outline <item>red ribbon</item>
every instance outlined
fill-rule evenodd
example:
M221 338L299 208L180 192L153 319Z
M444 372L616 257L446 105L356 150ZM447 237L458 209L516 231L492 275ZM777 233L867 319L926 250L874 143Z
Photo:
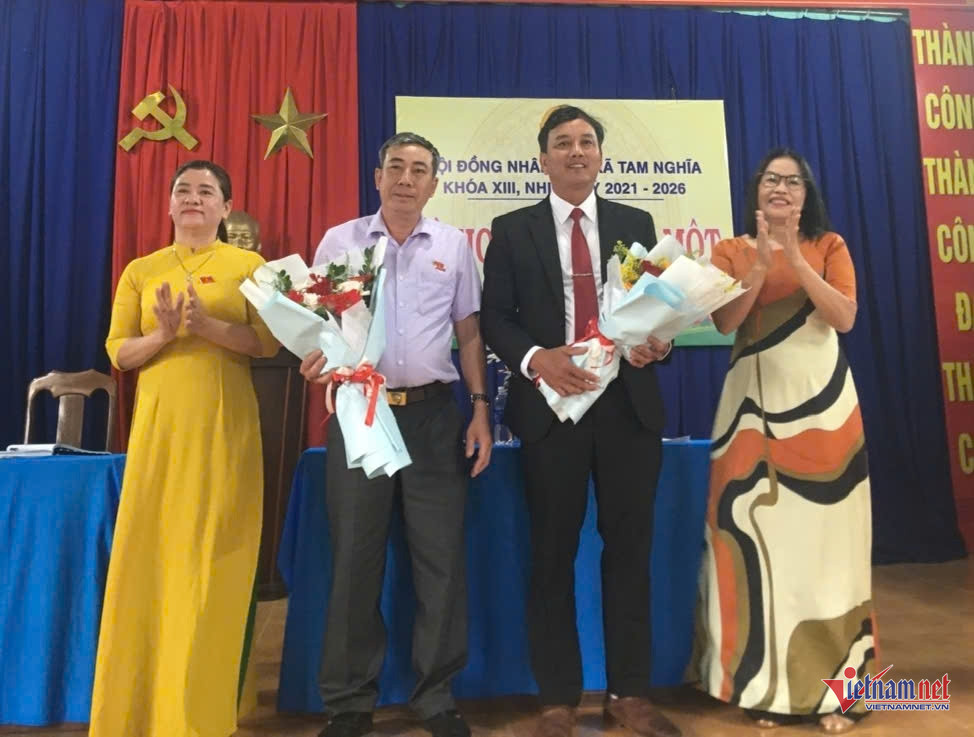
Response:
M612 354L615 348L614 342L601 333L598 327L598 318L591 318L586 326L585 334L580 338L574 341L573 345L584 343L596 338L602 346L606 348L606 359L602 366L608 365L611 361ZM536 376L533 381L535 387L539 386L541 380L541 376Z
M593 338L597 339L602 346L607 347L614 346L614 342L602 334L598 327L598 322L597 318L591 318L586 327L585 334L574 342L577 344L587 342Z
M335 370L325 390L327 415L326 420L335 412L335 393L340 385L346 383L361 384L363 393L370 400L365 418L365 425L371 427L374 421L376 406L381 387L385 384L385 377L376 371L371 364L363 363L354 370L347 367L341 367Z
M576 344L581 343L586 343L593 339L597 339L601 346L605 347L605 359L601 366L606 366L611 362L615 347L614 342L601 333L598 327L598 322L597 318L591 318L586 327L586 331L582 338L575 341Z

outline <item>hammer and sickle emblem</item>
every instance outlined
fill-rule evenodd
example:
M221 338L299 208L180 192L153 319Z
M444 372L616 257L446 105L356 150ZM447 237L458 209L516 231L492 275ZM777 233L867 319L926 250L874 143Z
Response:
M176 103L176 113L175 118L171 117L163 110L159 106L166 96L160 91L149 94L138 103L132 112L139 120L144 120L148 116L153 117L162 126L157 130L146 130L140 127L133 128L118 144L123 150L128 151L143 138L154 141L162 141L175 137L186 149L191 150L198 144L198 140L185 130L184 126L186 118L186 104L178 92L173 86L169 84L169 89Z

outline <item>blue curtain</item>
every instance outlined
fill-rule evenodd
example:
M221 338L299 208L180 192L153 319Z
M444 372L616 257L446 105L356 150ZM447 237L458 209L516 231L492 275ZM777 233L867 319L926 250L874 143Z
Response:
M108 328L115 131L118 106L119 66L123 0L8 0L0 4L0 271L4 278L3 313L0 317L0 366L0 444L22 440L27 385L31 379L54 369L73 371L95 368L109 370L103 343ZM101 411L87 413L86 428L104 442L104 405L95 404ZM53 404L34 415L43 437L53 441Z
M741 233L746 183L759 158L772 146L788 144L806 155L818 176L835 228L849 243L857 271L860 308L856 327L844 340L860 393L871 462L874 512L874 561L940 561L964 555L950 488L922 196L909 27L903 23L775 19L684 8L390 4L366 2L359 7L360 142L363 172L373 168L378 147L395 129L395 95L435 96L724 99L735 227ZM728 358L726 347L677 350L670 365L660 371L669 415L666 434L708 437ZM363 212L374 212L380 203L368 177L361 178ZM606 151L611 156L612 130L607 132Z

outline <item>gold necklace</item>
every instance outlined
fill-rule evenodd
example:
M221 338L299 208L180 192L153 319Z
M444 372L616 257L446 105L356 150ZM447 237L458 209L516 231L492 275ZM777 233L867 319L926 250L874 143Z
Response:
M172 252L186 276L185 277L187 284L192 282L193 274L208 262L215 252L211 252L197 267L192 270L187 269L183 261L179 255L175 246L172 247Z

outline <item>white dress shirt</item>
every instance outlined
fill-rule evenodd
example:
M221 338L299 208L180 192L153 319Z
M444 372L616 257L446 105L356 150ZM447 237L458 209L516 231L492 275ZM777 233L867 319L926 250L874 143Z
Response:
M575 311L571 245L571 235L574 224L571 214L575 206L551 192L549 197L554 223L561 270L565 302L565 345L571 345L575 339L575 330L574 319ZM588 245L596 287L598 303L601 308L603 287L601 269L601 258L598 228L596 195L594 189L585 200L577 206L585 213L579 222ZM540 346L534 346L525 354L520 366L522 374L530 379L534 379L534 372L529 371L528 367L531 359Z

